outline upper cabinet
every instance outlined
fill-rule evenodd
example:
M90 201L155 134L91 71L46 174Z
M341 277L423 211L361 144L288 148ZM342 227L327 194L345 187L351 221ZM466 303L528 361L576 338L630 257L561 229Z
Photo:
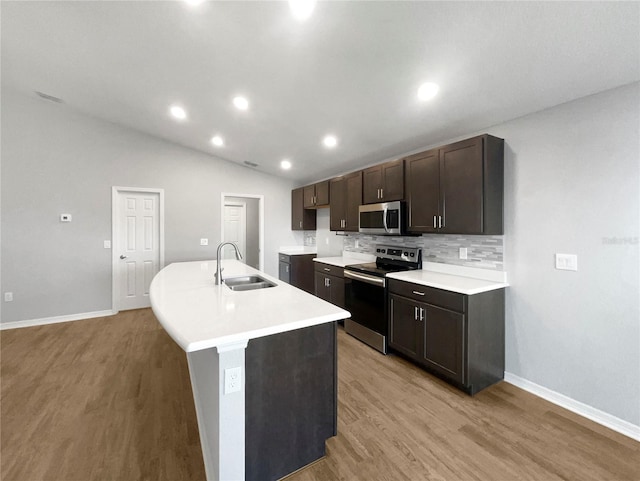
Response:
M303 188L304 208L309 209L320 207L325 207L329 205L329 180L307 186Z
M331 197L330 202L330 231L346 231L357 232L359 228L358 206L362 204L362 171L358 171L338 178L331 179L330 184Z
M363 172L363 203L368 204L381 202L385 202L404 199L404 167L403 160L400 159L365 169Z
M406 196L408 216L408 231L418 233L493 234L498 235L503 233L503 160L504 140L488 135L480 136L410 156L405 159L406 179Z
M292 230L316 230L316 211L314 210L304 208L304 188L300 188L292 190L291 216L292 222Z

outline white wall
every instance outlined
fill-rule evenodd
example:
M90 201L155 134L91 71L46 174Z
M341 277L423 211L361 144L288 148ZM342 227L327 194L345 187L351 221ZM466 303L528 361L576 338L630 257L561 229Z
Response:
M511 286L507 292L506 371L640 426L640 262L638 238L640 234L640 84L636 83L565 104L488 129L488 133L505 139L505 266ZM559 271L554 268L554 253L578 254L578 272ZM620 243L608 243L614 237Z
M14 302L3 303L2 322L26 320L111 309L111 251L103 248L103 241L111 238L111 186L164 188L165 192L165 208L166 264L177 261L215 258L215 250L220 238L221 191L265 195L265 271L277 277L277 250L280 245L302 244L302 238L290 230L290 193L292 182L231 163L72 111L68 106L50 103L2 89L2 206L1 246L2 292L11 291L14 295ZM72 213L73 223L59 223L60 213ZM209 238L209 246L201 247L198 240L202 237Z

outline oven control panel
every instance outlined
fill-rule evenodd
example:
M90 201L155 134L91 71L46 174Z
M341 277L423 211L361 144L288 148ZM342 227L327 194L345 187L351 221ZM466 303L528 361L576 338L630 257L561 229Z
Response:
M387 245L378 245L376 248L376 255L378 258L413 262L417 262L421 257L421 249L416 247L391 246Z

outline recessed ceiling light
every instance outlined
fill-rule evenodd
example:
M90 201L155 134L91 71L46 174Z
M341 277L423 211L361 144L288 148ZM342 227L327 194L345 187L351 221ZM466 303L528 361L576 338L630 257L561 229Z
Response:
M170 112L173 117L179 120L183 120L186 119L187 115L185 109L177 105L174 105L170 107Z
M234 105L240 110L247 110L249 106L249 102L246 98L241 96L236 96L233 100Z
M184 0L185 2L186 3L192 6L198 6L203 3L204 3L205 0Z
M216 146L220 146L219 147L224 145L224 141L223 138L217 135L211 138L211 143Z
M324 137L323 142L323 143L326 147L331 148L335 147L337 144L337 138L332 135L328 135Z
M312 14L316 4L316 0L289 0L289 6L292 13L294 17L298 20L303 21L308 19Z
M280 162L280 167L285 170L286 170L290 169L292 165L290 161L285 159Z
M439 86L435 83L431 82L426 82L419 87L418 92L418 98L424 101L429 100L436 96L439 90Z

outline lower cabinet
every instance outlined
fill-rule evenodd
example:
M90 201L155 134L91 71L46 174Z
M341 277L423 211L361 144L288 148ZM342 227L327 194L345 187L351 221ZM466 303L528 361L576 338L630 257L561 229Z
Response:
M314 254L290 255L279 253L279 279L301 289L313 294L314 292L313 258L317 256Z
M327 264L315 262L315 295L340 307L345 308L345 283L344 279L343 268Z
M466 295L396 280L389 279L389 348L407 357L423 367L471 394L475 393L503 379L504 375L504 288L474 295Z

